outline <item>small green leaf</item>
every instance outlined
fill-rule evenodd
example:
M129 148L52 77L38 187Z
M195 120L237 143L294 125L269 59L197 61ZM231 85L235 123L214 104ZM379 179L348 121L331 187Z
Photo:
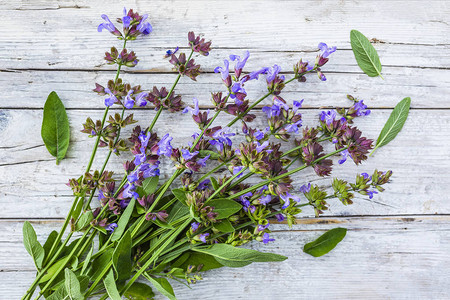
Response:
M79 299L84 299L84 298L81 292L81 289L79 281L75 274L70 269L66 268L65 271L65 287L69 297L69 299L74 299L72 300Z
M368 76L372 77L379 76L383 79L381 74L382 66L377 52L373 46L367 38L360 32L356 30L351 30L350 36L351 46L356 60L359 66Z
M82 214L80 218L76 224L75 229L77 231L79 231L83 229L88 226L93 219L94 219L92 211L86 211L86 212Z
M397 104L394 109L390 115L379 136L377 140L376 146L371 154L378 148L383 146L387 144L394 139L401 130L408 116L411 102L411 99L408 97L406 97Z
M213 188L215 191L220 187L216 179L217 178L211 177L210 178L211 184Z
M45 253L44 249L38 241L37 238L36 233L34 229L31 224L27 221L25 221L23 227L23 241L25 248L27 251L31 256L34 262L37 269L39 270L41 269Z
M153 278L150 276L146 276L146 277L153 285L159 292L171 300L175 300L178 298L176 298L172 287L167 279L161 277L159 278Z
M55 157L57 165L64 158L68 148L70 139L70 131L68 118L64 106L56 92L52 91L49 95L45 104L43 112L43 120L41 130L41 135L45 145L51 155Z
M213 227L224 233L230 233L235 231L235 230L230 221L226 219L223 219L222 221L218 223L214 223Z
M151 287L143 283L138 282L134 282L128 289L124 294L124 298L131 300L152 300L155 295Z
M81 213L83 205L83 201L80 199L78 202L76 207L74 211L73 212L71 217L75 220L77 220Z
M203 158L209 155L210 155L210 158L208 159L215 160L216 160L220 158L220 154L216 152L209 150L201 150L199 151L199 155L202 159Z
M253 262L264 262L279 261L283 261L287 259L287 257L280 255L272 253L267 253L261 252L254 250L242 248L235 247L227 244L215 244L210 247L198 247L191 249L194 251L204 253L213 256L217 261L225 266L232 267L241 267L249 264Z
M118 225L115 229L112 235L111 240L114 241L119 240L125 230L132 213L136 202L135 198L133 197L125 210L122 214L117 224Z
M118 275L118 281L128 279L131 275L132 266L131 255L131 250L132 244L131 235L130 231L126 231L122 238L119 242L114 251L112 258L113 266L116 271Z
M111 299L112 300L120 300L122 299L118 291L114 277L114 273L112 269L107 273L107 274L103 280L104 285L106 289L107 293Z
M329 252L336 247L336 245L346 236L347 229L343 228L335 228L328 231L322 235L316 240L305 245L303 251L308 254L313 255L311 256L317 257L321 256Z
M144 180L141 186L136 188L137 193L142 197L142 196L146 196L154 193L157 189L158 184L159 180L159 176L155 176L153 177L149 177Z
M207 202L208 206L210 206L214 207L214 212L218 213L218 215L217 219L223 219L227 218L237 212L242 208L242 205L237 202L233 200L222 198L220 199L213 199Z
M90 262L94 249L94 244L92 244L91 248L86 257L84 261L83 266L81 272L82 276L84 274L87 269L87 268L90 264Z
M185 205L186 205L186 200L187 200L186 196L186 192L184 190L180 189L173 189L172 192L173 194L177 199L178 200Z

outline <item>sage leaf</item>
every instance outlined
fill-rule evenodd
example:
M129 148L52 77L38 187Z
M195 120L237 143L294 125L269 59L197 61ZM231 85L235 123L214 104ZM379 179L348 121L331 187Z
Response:
M70 299L76 300L80 299L84 299L84 298L81 292L81 289L79 281L74 272L67 268L65 270L65 287L68 295Z
M184 190L180 189L173 189L172 192L176 199L178 200L185 205L187 205L186 202L187 198L186 197L186 192Z
M373 77L379 76L383 79L381 74L382 66L377 52L373 46L367 38L360 32L356 30L351 30L350 36L351 46L356 60L359 66L368 76Z
M75 229L77 231L79 231L87 227L94 218L92 211L85 211L87 212L83 213L76 224Z
M216 219L223 219L227 218L237 212L242 208L242 205L237 202L233 200L222 198L218 199L213 199L207 202L208 205L214 207L214 212L218 213L218 215Z
M88 253L84 261L83 266L81 272L82 276L84 274L87 269L87 268L90 264L90 262L94 249L94 245L92 244L91 248Z
M174 263L172 266L181 268L186 271L189 265L200 266L198 265L203 265L201 272L209 270L223 267L223 265L216 260L213 256L204 253L196 252L187 252L176 261Z
M49 234L49 235L46 241L43 246L45 254L45 258L46 260L50 253L49 253L53 245L56 241L57 235L58 237L58 232L54 230ZM57 243L55 250L56 249L58 249L60 247L61 243L60 239Z
M216 160L220 158L220 154L216 152L209 150L201 150L199 151L199 155L202 159L203 158L209 155L210 155L209 159Z
M303 249L304 252L311 255L315 257L319 257L326 254L336 247L337 244L342 241L346 234L347 229L343 228L335 228L326 232L317 239L316 240L305 245Z
M45 103L43 113L43 120L41 130L41 136L47 149L52 156L56 157L56 165L65 157L69 145L70 137L70 131L68 118L63 104L56 92L52 91L49 95Z
M159 180L159 176L152 176L154 177L149 177L145 179L140 187L137 187L136 191L142 198L142 196L146 196L154 193L157 189L158 184Z
M217 188L218 190L220 186L217 181L214 177L210 177L211 184L215 192L216 190L217 192Z
M45 252L44 249L39 242L38 242L36 233L34 229L31 224L27 221L25 221L23 227L23 241L25 248L32 258L34 262L37 269L38 270L40 270L42 266L43 260L45 256Z
M371 154L378 148L383 146L387 144L394 139L401 130L408 116L411 102L411 99L408 97L406 97L397 104L394 109L390 115L379 136L376 143L376 147L374 149Z
M138 282L134 282L128 289L124 294L124 298L131 300L152 300L155 295L151 287L143 283Z
M230 221L226 219L224 219L220 222L216 223L214 223L213 227L221 232L226 233L230 233L235 231L235 230Z
M133 211L135 204L136 201L134 197L133 197L129 203L125 210L122 214L118 222L117 223L117 227L112 234L111 240L114 241L119 240L125 230L126 227Z
M176 298L172 287L167 279L162 277L158 278L153 278L150 276L145 276L159 292L171 300L175 300L178 298Z
M111 299L112 300L120 300L122 299L118 291L114 277L114 275L113 270L110 270L103 280L104 285L106 289L108 295Z
M167 219L167 223L169 224L180 219L185 216L189 214L189 208L185 205L180 202L176 202L172 207L169 213L169 215Z
M68 263L66 263L67 256L64 256L56 262L50 267L48 269L46 273L39 281L40 284L49 280L54 276L56 272L61 266L61 265L65 264L65 263L70 265L77 264L78 260L76 257L72 257Z
M46 300L56 300L67 299L68 296L64 285L60 285L51 295L46 298Z
M128 279L131 275L132 265L131 256L131 252L132 244L131 235L130 231L127 231L120 240L115 249L113 253L112 260L113 266L116 271L118 275L118 281Z
M261 252L254 250L242 248L235 247L227 244L215 244L210 247L200 247L194 248L191 250L198 252L204 253L212 256L220 263L225 266L232 267L241 267L249 264L253 262L262 262L279 261L283 261L287 259L287 257L280 255L272 253L267 253Z

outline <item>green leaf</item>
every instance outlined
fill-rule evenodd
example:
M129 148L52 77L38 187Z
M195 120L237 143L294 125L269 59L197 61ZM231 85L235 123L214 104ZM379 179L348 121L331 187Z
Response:
M131 275L132 266L131 255L131 250L132 244L131 235L130 231L127 231L119 242L114 251L112 258L113 266L116 271L118 275L118 281L128 279Z
M91 278L93 280L100 276L103 270L108 267L112 259L112 255L114 251L113 249L107 249L103 254L98 257L92 262L92 266L89 271L88 274Z
M74 272L67 268L65 270L65 287L69 297L69 299L74 299L72 300L79 299L84 299L83 294L82 296L80 284Z
M227 218L237 212L242 208L242 205L237 202L233 200L222 198L218 199L213 199L207 202L208 205L214 207L214 212L218 213L218 215L217 219L223 219Z
M368 76L372 77L379 76L383 79L381 74L382 66L377 52L373 46L367 38L360 32L356 30L351 30L350 36L351 46L356 60L359 66Z
M187 198L186 197L186 192L184 190L180 189L173 189L172 192L173 194L177 199L178 200L185 205L187 205L186 202Z
M68 148L70 139L70 131L68 118L64 106L56 92L52 91L49 95L45 104L43 112L43 120L41 130L41 135L45 145L50 154L56 158L57 165L64 158Z
M149 177L145 179L140 187L137 187L136 191L142 198L142 196L146 196L154 193L157 189L158 184L159 180L159 176L155 176L153 177Z
M322 235L316 240L305 245L303 249L304 252L313 256L318 257L323 255L329 252L336 247L336 245L346 236L347 229L343 228L335 228L328 231Z
M210 155L210 158L208 159L216 160L220 158L220 154L216 152L209 150L201 150L199 151L199 155L202 159L203 158L209 155Z
M133 211L136 202L135 198L132 198L124 212L122 214L117 224L118 225L115 229L110 240L113 241L119 240L125 230L126 227Z
M82 210L83 204L83 202L81 198L78 202L76 207L71 217L76 221L80 215Z
M146 277L159 292L171 300L174 300L178 299L176 298L172 287L167 279L162 277L158 278L153 278L150 276L146 276Z
M92 211L86 211L86 212L82 214L80 218L76 224L75 229L77 231L79 231L87 227L94 218Z
M198 265L203 265L201 272L223 267L223 265L216 260L213 256L204 253L196 252L186 252L176 261L172 265L173 267L177 267L181 268L186 271L189 265L200 266Z
M34 262L37 269L39 270L41 269L45 253L44 249L38 241L37 238L36 233L34 229L31 224L27 221L25 221L23 227L23 241L25 248L27 251L31 256Z
M49 235L46 241L43 246L45 255L45 258L47 258L52 247L55 242L58 235L58 232L54 230L53 230ZM56 249L60 248L61 242L59 239Z
M143 283L138 282L134 282L128 289L124 294L124 298L131 300L152 300L155 295L151 287Z
M189 214L189 208L185 205L178 201L173 205L169 213L169 215L167 219L167 223L171 223Z
M204 253L213 256L217 261L225 266L232 267L241 267L249 264L253 262L262 262L279 261L283 261L287 259L287 257L280 255L272 253L267 253L261 252L254 250L242 248L235 247L227 244L215 244L210 247L200 247L194 248L191 250L198 252Z
M87 268L90 264L90 262L94 249L94 244L92 244L91 248L86 257L84 261L83 266L81 272L81 274L84 274L87 269Z
M113 270L110 270L103 280L104 285L106 289L107 293L111 299L112 300L120 300L122 299L117 289L116 283L114 278L114 274Z
M220 187L216 179L217 178L211 177L210 178L211 184L213 188L215 191Z
M39 281L39 283L42 283L47 281L53 277L58 269L63 265L67 257L68 256L64 256L53 264L53 265L49 267L45 274ZM71 265L77 262L78 261L77 258L73 257L72 258L68 263L68 265Z
M224 233L230 233L235 231L235 230L230 221L226 219L223 219L222 221L218 223L214 223L213 227Z
M394 109L390 115L379 136L377 140L376 146L371 154L378 148L383 146L387 144L394 139L401 130L408 116L411 102L411 99L408 97L406 97L397 104Z
M56 300L67 299L68 296L67 293L66 289L64 285L60 285L55 291L55 292L45 299L48 300Z

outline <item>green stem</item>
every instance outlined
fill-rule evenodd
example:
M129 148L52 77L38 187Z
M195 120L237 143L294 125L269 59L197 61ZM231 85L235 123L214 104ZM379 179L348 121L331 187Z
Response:
M212 199L225 187L229 184L236 178L240 176L240 175L248 168L244 167L238 173L234 175L230 178L217 189L205 202L206 203Z

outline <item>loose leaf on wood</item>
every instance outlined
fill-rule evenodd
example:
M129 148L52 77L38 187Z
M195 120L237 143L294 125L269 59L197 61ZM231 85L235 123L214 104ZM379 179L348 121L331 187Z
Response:
M27 251L31 256L34 262L37 269L41 269L45 253L44 249L38 241L37 238L36 233L34 229L31 224L27 221L25 221L23 227L23 241L25 248Z
M218 213L217 219L223 219L227 218L237 212L242 208L242 205L237 202L233 200L222 198L218 199L214 199L207 202L208 206L210 206L214 207L214 212Z
M316 240L305 245L303 251L308 254L313 255L311 256L317 257L321 256L329 252L336 247L336 245L346 236L347 229L343 228L335 228L328 231L322 235Z
M114 241L119 240L125 230L132 213L136 202L135 198L133 197L125 210L122 214L118 222L117 223L117 227L112 234L111 240Z
M51 155L55 157L57 165L64 158L68 148L70 139L70 131L68 118L63 104L57 94L54 91L50 93L44 106L42 127L41 128L41 135L45 145Z
M145 276L159 292L171 300L175 300L178 298L176 298L172 287L167 279L161 277L159 278L153 278L150 276Z
M124 298L131 300L152 300L155 295L151 287L143 283L138 282L134 282L128 289L124 294Z
M187 200L186 196L186 192L184 190L180 189L173 189L172 192L173 194L177 199L178 200L185 205L186 205L186 200Z
M111 269L108 273L103 280L104 285L106 289L108 295L111 299L112 300L120 300L122 299L118 291L115 280L113 270Z
M67 268L65 270L65 286L69 299L77 300L80 299L84 299L82 294L81 293L81 289L79 281L74 272Z
M287 257L280 255L272 253L267 253L261 252L254 250L242 248L235 247L227 244L215 244L210 247L200 247L194 248L191 250L198 252L204 253L213 256L217 261L225 266L232 267L241 267L249 264L253 262L261 262L280 261L284 261Z
M359 66L368 76L372 77L379 76L383 79L381 74L382 66L377 52L373 46L367 38L360 32L356 30L351 30L350 36L351 46L356 60Z
M379 136L376 143L376 147L374 149L371 154L378 148L383 146L387 144L394 139L401 130L408 116L411 102L411 99L408 97L406 97L397 104L394 109L390 115Z
M118 275L118 281L127 279L130 277L132 268L131 253L132 242L131 235L130 231L127 231L119 242L114 251L112 259L113 261L113 266L116 271Z
M137 187L136 191L142 198L142 196L146 196L154 193L157 189L158 184L159 180L159 176L152 176L154 177L149 177L144 180L142 184L142 186Z

